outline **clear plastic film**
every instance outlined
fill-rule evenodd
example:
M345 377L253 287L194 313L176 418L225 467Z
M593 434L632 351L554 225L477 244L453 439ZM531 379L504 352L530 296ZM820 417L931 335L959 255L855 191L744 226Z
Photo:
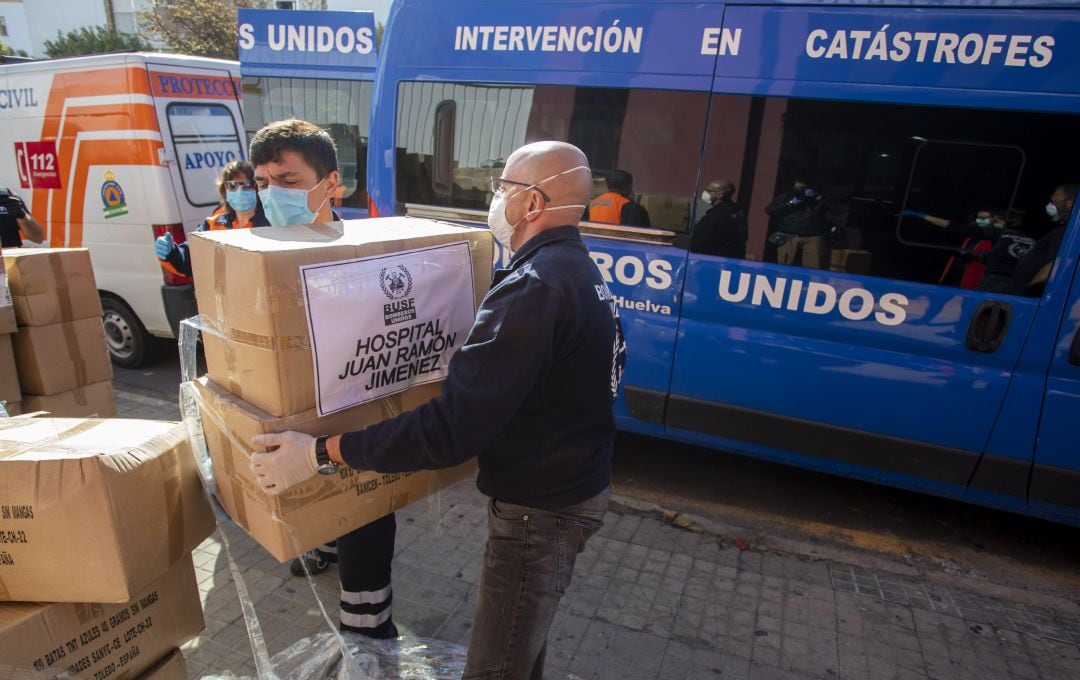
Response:
M289 650L270 659L259 620L239 567L233 558L226 532L219 531L229 566L237 591L260 679L323 677L367 679L380 677L459 678L464 665L464 649L432 640L375 641L359 636L346 640L319 597L315 581L305 560L300 560L310 589L329 631L300 641ZM226 337L203 317L198 316L181 321L179 344L181 362L180 409L197 461L204 488L213 506L219 527L231 520L213 497L216 492L212 463L203 428L203 417L211 418L215 427L236 447L242 450L248 447L203 399L193 382L198 376L196 351L200 332ZM430 471L420 471L428 478L427 513L437 536L441 533L441 502L437 474ZM296 554L303 554L303 545L293 527L276 515L271 519L286 528ZM417 669L414 675L378 675L380 665L392 664L397 668ZM385 400L382 405L387 417L395 417L402 412L391 400ZM324 667L334 675L315 675L308 673ZM222 675L213 677L231 678L235 676ZM375 643L375 647L363 647Z
M345 653L343 657L351 662L345 664L337 641L329 633L321 633L301 640L272 658L272 665L282 680L390 680L399 678L410 680L459 680L464 670L467 650L464 646L423 638L400 638L393 640L375 640L354 634L344 634ZM249 680L230 674L203 676L203 680Z

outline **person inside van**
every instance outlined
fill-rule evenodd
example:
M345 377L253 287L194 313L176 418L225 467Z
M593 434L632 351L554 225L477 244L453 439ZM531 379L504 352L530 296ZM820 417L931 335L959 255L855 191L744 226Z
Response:
M614 170L607 178L608 191L591 200L585 213L583 220L611 224L651 227L650 216L644 207L634 200L632 173L622 170Z
M245 161L232 161L224 167L216 183L220 201L219 207L198 226L196 232L240 228L261 227L270 225L263 212L257 196L253 165ZM155 241L155 251L163 266L169 266L177 273L191 277L191 265L187 243L177 244L169 231Z
M1020 261L1013 272L1011 292L1021 295L1039 295L1047 280L1059 250L1080 187L1080 183L1069 183L1057 187L1051 195L1045 211L1053 224L1060 225L1038 241Z
M745 259L748 230L746 215L733 200L736 187L730 180L714 180L708 184L701 197L709 206L707 211L696 224L691 235L690 248L692 252L718 256Z
M777 248L777 261L781 264L793 264L816 269L828 269L829 257L826 239L825 200L806 178L796 178L791 190L779 194L765 209L766 213L776 220L776 226L769 239Z
M6 187L0 187L0 247L7 248L14 248L23 246L23 237L36 243L44 242L44 230L29 212L21 198Z

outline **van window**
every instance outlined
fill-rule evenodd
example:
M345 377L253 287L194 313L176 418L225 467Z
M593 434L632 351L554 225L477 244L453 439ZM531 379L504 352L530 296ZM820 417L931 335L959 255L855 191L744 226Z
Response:
M698 195L715 180L729 180L738 187L733 198L746 217L745 258L926 283L1003 292L1009 275L993 280L986 273L1016 263L1016 257L1052 228L1043 208L1054 188L1075 178L1077 116L886 104L713 95ZM976 225L977 211L1000 213L987 230ZM695 226L708 214L710 205L699 199L693 209ZM711 255L701 239L691 238L691 250ZM811 189L812 197L795 196L797 183Z
M594 173L593 200L618 192L606 214L617 216L608 223L650 227L677 232L686 232L697 174L708 99L705 93L537 85L533 86L410 82L400 84L396 142L397 194L402 202L486 212L491 199L489 177L500 175L510 153L526 143L543 140L568 141L585 151ZM446 140L446 125L453 123L452 140ZM601 212L591 209L588 218L596 222ZM448 184L443 177L448 169L453 177ZM619 216L630 217L620 223Z
M366 209L368 205L366 163L372 90L372 82L317 79L249 76L243 78L245 131L249 140L260 128L269 123L288 118L299 118L313 123L327 130L336 143L342 192L335 200L335 205Z
M215 185L223 166L233 161L244 158L237 127L229 108L220 104L170 103L165 109L182 182L188 202L197 206L217 205L221 201Z

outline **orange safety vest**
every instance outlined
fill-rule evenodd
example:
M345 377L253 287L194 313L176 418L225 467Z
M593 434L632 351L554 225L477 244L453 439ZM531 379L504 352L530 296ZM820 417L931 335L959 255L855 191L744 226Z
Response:
M589 203L589 221L616 224L621 224L621 212L624 206L630 203L629 199L616 192L610 191L596 197Z
M238 220L234 218L230 223L226 217L226 207L220 207L205 220L205 223L209 225L209 230L221 230L241 228L250 228L253 222L249 222L245 227L240 227Z

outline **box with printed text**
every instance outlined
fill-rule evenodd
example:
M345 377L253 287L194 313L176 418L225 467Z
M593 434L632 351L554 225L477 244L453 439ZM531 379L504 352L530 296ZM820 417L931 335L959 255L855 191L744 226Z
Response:
M198 635L205 624L191 556L187 555L125 602L115 604L0 602L0 680L24 678L134 678L143 673L156 673L144 677L173 680L185 677L177 671L183 668L183 660L174 660L175 648Z
M213 466L218 498L231 517L276 558L282 562L423 498L456 481L475 474L475 459L446 470L388 474L343 469L331 477L317 475L278 496L268 496L257 486L250 469L251 438L258 434L291 430L315 435L340 433L360 429L419 406L438 393L439 385L420 385L410 390L321 418L312 410L286 417L275 417L247 403L204 377L194 382L196 399Z
M205 328L202 334L209 376L214 382L272 416L285 416L317 408L323 415L427 381L442 379L451 352L462 344L491 279L493 248L489 231L428 220L394 217L301 226L205 232L193 235L190 247L198 306Z
M21 418L0 420L0 537L0 600L121 603L126 601L159 577L215 530L214 518L202 488L183 424L129 419L96 420L90 419Z

